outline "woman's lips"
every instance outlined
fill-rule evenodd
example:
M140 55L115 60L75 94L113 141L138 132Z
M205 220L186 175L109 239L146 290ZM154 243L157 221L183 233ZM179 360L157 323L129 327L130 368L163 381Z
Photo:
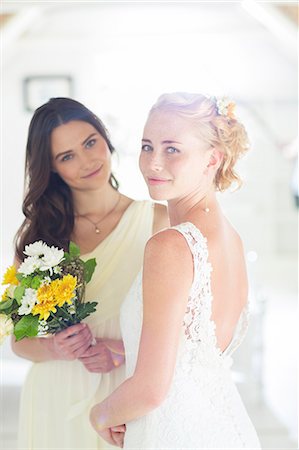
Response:
M101 170L102 166L100 168L95 171L94 171L89 174L85 176L80 177L82 178L89 178L94 176L98 174Z
M166 179L156 178L151 177L153 178L148 177L148 184L151 185L163 185L169 182L171 180Z

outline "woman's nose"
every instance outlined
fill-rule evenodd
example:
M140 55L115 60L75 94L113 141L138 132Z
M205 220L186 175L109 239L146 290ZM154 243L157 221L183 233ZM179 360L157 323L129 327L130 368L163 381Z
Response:
M163 162L160 156L156 154L152 154L150 164L150 168L155 171L161 171L163 168Z
M81 167L82 169L87 170L91 167L92 167L93 163L92 158L86 153L84 153L80 155L80 159Z

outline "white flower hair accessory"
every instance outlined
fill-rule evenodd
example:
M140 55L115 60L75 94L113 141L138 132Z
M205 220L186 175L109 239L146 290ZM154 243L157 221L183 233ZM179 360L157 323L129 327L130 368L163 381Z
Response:
M236 104L230 99L226 96L222 96L224 97L210 97L211 100L214 101L217 111L218 115L221 115L229 118L230 119L235 119L234 111Z

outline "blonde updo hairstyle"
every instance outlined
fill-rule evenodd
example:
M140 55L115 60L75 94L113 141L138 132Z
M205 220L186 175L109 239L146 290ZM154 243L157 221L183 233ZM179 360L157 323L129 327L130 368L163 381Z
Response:
M239 176L235 171L234 167L239 157L245 153L249 147L248 137L244 127L233 115L231 110L226 110L226 114L219 112L216 98L212 98L199 94L176 92L161 95L151 109L149 114L158 111L162 111L171 112L192 120L198 127L198 135L208 144L213 147L218 147L223 153L223 159L214 179L215 188L220 191L223 191L230 187L232 183L237 183L237 189L241 186L242 182Z

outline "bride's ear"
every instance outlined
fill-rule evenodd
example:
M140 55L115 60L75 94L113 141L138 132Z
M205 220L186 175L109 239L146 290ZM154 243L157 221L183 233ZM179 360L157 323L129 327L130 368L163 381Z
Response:
M213 148L212 153L211 153L207 167L216 170L219 168L222 162L224 156L222 151L216 148Z

